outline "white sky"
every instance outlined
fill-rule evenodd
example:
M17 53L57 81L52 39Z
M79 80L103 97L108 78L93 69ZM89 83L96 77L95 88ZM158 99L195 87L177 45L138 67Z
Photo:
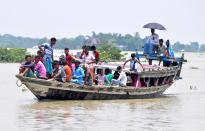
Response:
M184 42L197 41L205 43L205 0L0 0L0 35L8 33L19 36L40 37L47 37L56 36L57 38L78 36L79 34L90 35L91 31L109 33L121 33L123 34L128 33L133 34L138 31L142 36L149 35L150 31L141 27L148 22L157 22L163 24L167 29L167 31L157 31L158 34L165 39L169 38L173 42L178 40Z

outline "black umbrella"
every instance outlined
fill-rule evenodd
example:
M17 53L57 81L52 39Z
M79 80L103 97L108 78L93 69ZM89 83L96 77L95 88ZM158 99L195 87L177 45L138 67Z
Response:
M155 29L162 30L166 30L166 28L162 25L158 23L149 23L145 25L144 24L143 28Z

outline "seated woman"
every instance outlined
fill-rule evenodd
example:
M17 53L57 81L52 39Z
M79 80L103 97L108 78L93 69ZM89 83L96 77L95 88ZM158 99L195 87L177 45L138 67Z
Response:
M47 78L46 75L46 69L44 65L41 61L41 56L37 55L35 58L35 70L34 68L35 72L35 73L38 79L39 78L46 79Z
M35 65L34 62L33 63L32 59L31 55L26 55L25 58L25 62L22 63L19 70L19 74L26 77L35 77L34 72L33 74Z
M78 84L83 85L84 83L83 79L85 76L84 70L80 67L80 61L76 60L75 63L75 70L73 72L73 76L71 80L71 82Z
M60 82L66 82L66 74L63 66L60 66L59 61L54 61L53 64L53 69L54 67L53 74L54 75L52 75L54 79Z
M112 79L111 85L122 86L126 86L127 82L127 76L126 76L125 72L122 71L122 67L120 66L118 66L117 69L117 71L120 75L118 79Z

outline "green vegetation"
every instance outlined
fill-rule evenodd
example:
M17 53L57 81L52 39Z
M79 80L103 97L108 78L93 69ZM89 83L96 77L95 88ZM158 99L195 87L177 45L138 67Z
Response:
M142 50L143 45L146 38L141 38L139 34L137 33L133 34L135 35L128 34L122 35L123 34L111 33L101 33L95 34L95 32L93 32L93 36L97 37L102 43L116 43L116 46L122 50L125 50L134 51L135 49ZM48 41L48 39L46 38L40 38L42 39L23 37L17 37L7 34L6 35L0 36L0 47L5 48L31 48L39 44L41 44ZM62 49L66 47L67 47L71 49L81 49L82 46L87 37L82 35L80 35L74 38L66 38L58 39L57 44L55 47L56 48ZM205 44L199 43L198 42L184 43L177 42L175 43L171 43L173 50L178 51L185 50L183 51L192 52L205 52Z
M11 49L7 48L0 48L0 62L21 62L23 61L26 54L26 49L24 48L15 48Z
M121 59L123 55L121 54L121 50L114 45L116 44L110 43L108 44L103 44L103 45L98 48L100 49L98 49L100 53L101 61L106 61L115 60L119 60Z

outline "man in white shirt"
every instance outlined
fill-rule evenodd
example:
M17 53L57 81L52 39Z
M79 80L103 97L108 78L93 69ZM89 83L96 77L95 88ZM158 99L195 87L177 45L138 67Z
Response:
M88 48L87 46L84 50L84 54L82 56L83 61L84 59L84 63L89 64L90 64L94 63L95 59L94 55L92 54L94 53L89 52Z
M120 75L118 79L117 80L115 79L112 80L111 85L124 86L126 86L127 82L127 77L125 73L125 72L122 71L122 67L120 66L117 67L117 71L118 71Z
M158 45L159 41L159 37L158 34L155 33L155 29L151 29L151 31L150 42L155 45Z

